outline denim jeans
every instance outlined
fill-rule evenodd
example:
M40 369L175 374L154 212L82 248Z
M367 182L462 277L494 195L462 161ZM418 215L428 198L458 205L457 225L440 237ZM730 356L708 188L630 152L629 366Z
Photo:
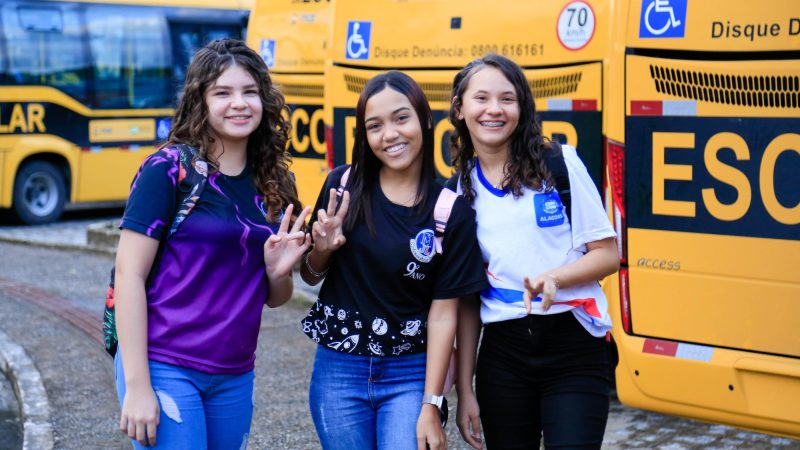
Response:
M605 339L591 336L570 312L546 316L532 315L518 319L485 325L476 370L476 391L487 448L491 450L508 449L538 449L543 435L545 449L601 449L609 408L609 390L608 365Z
M316 352L309 394L311 413L323 450L368 450L372 449L391 450L417 450L416 425L421 410L426 368L426 353L403 356L361 356L330 350L319 344Z
M247 446L253 411L254 371L241 374L211 374L150 360L149 365L151 383L159 402L160 415L156 438L157 446L148 448L171 449L243 449ZM115 360L117 391L122 405L126 390L122 359L118 350ZM136 441L131 440L135 450L144 448Z

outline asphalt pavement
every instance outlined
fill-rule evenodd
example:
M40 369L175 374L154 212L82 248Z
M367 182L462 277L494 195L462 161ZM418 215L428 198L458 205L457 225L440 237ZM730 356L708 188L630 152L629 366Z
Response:
M91 246L85 233L90 224L115 218L94 216L90 218L75 218L53 225L34 227L0 226L0 330L10 342L24 349L46 391L53 449L107 449L130 448L128 441L117 429L119 405L115 391L112 361L101 346L99 329L108 273L113 261L112 252ZM318 449L319 445L308 410L307 395L314 344L301 333L299 323L316 291L296 279L297 297L284 307L264 310L256 363L255 409L249 449ZM669 450L722 449L800 449L800 442L628 408L613 400L603 449L665 449ZM0 449L21 447L12 440L20 436L13 414L3 414L18 407L10 394L10 383L0 377ZM447 429L451 449L467 449L452 422ZM456 397L450 395L451 417L455 417Z

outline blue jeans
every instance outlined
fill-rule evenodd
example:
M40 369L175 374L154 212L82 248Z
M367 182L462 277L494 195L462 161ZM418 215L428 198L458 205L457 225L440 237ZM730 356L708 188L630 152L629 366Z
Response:
M393 450L417 450L416 425L421 410L426 368L426 353L403 356L374 357L348 354L331 350L319 345L316 352L309 395L311 413L323 450L363 450L378 449Z
M150 360L149 365L151 383L159 401L160 415L155 447L147 448L174 449L245 449L248 441L253 411L254 371L241 374L211 374ZM115 360L117 390L121 405L125 396L126 388L122 360L118 350ZM131 440L135 449L143 448L137 441Z

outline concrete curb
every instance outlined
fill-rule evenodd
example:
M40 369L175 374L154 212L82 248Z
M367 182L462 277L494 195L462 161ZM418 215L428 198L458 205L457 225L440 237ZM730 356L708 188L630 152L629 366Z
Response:
M22 347L11 341L7 335L0 330L0 369L10 380L20 405L21 415L23 422L23 450L51 450L54 446L53 430L50 420L50 407L46 391L40 374L30 358Z

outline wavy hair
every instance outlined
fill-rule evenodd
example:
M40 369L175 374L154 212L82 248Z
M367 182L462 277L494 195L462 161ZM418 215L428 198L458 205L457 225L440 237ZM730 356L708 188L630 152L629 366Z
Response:
M273 85L267 67L262 58L242 41L233 39L219 39L211 42L197 52L188 68L183 93L178 103L173 126L166 144L184 143L197 148L200 156L208 161L212 171L218 170L218 161L210 152L216 140L208 123L208 107L205 101L205 93L225 70L233 66L246 70L256 82L263 109L261 122L249 137L247 144L247 162L252 168L257 191L264 196L268 220L277 221L281 211L290 204L295 205L295 213L299 213L302 208L298 198L295 182L289 171L290 158L286 148L290 125L281 113L286 109L284 97Z
M419 120L422 133L422 146L421 150L422 160L421 171L415 199L415 203L418 213L427 204L430 188L436 181L434 162L434 142L432 113L426 97L420 87L411 77L400 71L389 71L375 76L367 82L359 97L356 110L355 140L353 150L353 161L349 184L350 204L344 223L345 230L351 231L357 222L363 220L367 225L369 231L374 237L375 231L372 216L371 204L373 188L379 181L379 174L382 163L374 153L369 145L365 121L366 108L368 100L385 89L391 89L407 97Z
M457 118L463 104L463 97L473 76L487 67L497 68L514 87L520 111L519 121L510 138L509 155L502 187L509 188L515 197L521 196L524 186L539 190L544 184L549 191L554 186L551 175L545 164L543 153L555 149L545 139L536 120L536 110L531 89L521 68L508 58L495 54L489 54L482 58L474 60L461 69L454 78L453 87L451 96L452 100L449 117L455 129L450 138L451 156L458 173L464 195L471 203L477 194L472 185L471 171L475 154L474 146L465 120Z

